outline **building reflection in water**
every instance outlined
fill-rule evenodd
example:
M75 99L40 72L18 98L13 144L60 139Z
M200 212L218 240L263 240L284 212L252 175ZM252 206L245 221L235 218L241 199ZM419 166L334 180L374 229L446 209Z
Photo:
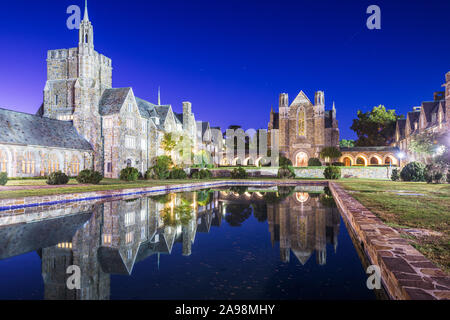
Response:
M317 263L321 265L326 264L326 244L331 243L336 250L340 219L337 209L323 201L320 192L323 188L300 190L291 188L283 193L275 187L270 190L255 190L239 187L232 190L204 191L164 195L156 197L112 201L99 204L81 206L67 204L63 210L64 214L57 218L0 228L0 238L5 245L0 243L0 259L18 255L32 251L38 251L42 262L42 273L45 289L45 299L105 300L110 298L110 274L131 275L135 264L152 256L156 257L159 266L161 255L170 254L176 242L182 244L182 256L190 256L197 232L209 233L212 226L219 227L225 219L230 226L240 226L252 213L258 221L263 222L267 220L272 244L279 242L282 262L289 262L291 251L302 264L306 263L315 251ZM67 268L72 265L79 266L81 271L81 290L69 290L66 284L68 277Z

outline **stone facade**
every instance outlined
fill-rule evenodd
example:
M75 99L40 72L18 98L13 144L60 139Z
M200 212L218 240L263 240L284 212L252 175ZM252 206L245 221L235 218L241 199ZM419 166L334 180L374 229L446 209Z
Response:
M407 113L406 119L398 120L396 125L395 140L394 145L407 154L409 160L420 160L419 155L415 154L408 149L414 136L426 132L441 133L450 132L450 71L445 74L445 83L441 86L445 88L445 90L441 92L434 92L433 101L422 102L421 106L413 107L413 111Z
M171 105L161 105L160 93L156 105L135 96L132 88L112 88L112 60L96 51L94 45L94 31L86 8L79 32L79 42L77 48L50 50L47 55L47 80L45 85L43 103L35 117L30 120L31 115L18 117L17 114L2 116L7 110L0 110L0 121L4 130L0 136L0 172L7 172L9 177L28 177L44 175L60 170L75 177L82 169L93 168L109 178L117 178L121 170L128 166L136 167L142 174L153 165L154 158L164 154L161 144L164 134L169 132L190 139L194 152L202 148L203 136L197 137L197 123L190 102L184 102L182 113L178 114L174 112ZM19 137L21 132L30 132L30 125L47 129L28 134L31 142ZM58 135L65 136L70 145L58 141ZM171 155L177 164L180 160L175 152ZM52 140L51 144L45 143L46 140ZM43 122L39 119L50 119Z
M288 94L282 93L279 100L279 111L275 112L271 109L270 120L268 127L269 137L268 141L271 141L270 135L274 134L274 130L278 130L279 134L279 145L280 153L290 159L294 165L299 167L307 166L309 158L320 158L319 154L324 147L339 147L339 133L338 122L336 118L336 110L333 104L332 110L325 111L325 101L324 92L320 91L316 92L314 105L305 94L301 91L291 104L289 104Z

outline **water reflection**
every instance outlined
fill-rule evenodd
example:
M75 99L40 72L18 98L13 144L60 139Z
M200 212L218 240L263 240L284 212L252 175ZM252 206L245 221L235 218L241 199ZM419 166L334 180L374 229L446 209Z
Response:
M111 275L131 275L136 264L154 255L158 260L158 268L161 255L171 254L175 244L180 242L183 256L190 256L197 233L209 233L212 227L220 227L225 220L229 227L239 227L253 215L261 224L267 221L272 247L279 243L281 261L289 263L291 253L304 265L315 252L317 265L326 265L326 244L331 244L336 251L340 222L339 213L322 187L274 187L265 189L238 187L225 190L207 190L93 204L68 204L53 208L29 208L24 216L0 220L0 260L36 250L41 258L45 299L101 300L110 298ZM68 276L66 270L71 265L79 265L81 272L81 290L68 290L66 283Z

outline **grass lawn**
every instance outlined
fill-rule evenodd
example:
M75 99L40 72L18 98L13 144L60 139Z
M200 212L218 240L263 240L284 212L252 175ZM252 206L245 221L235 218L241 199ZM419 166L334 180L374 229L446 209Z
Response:
M338 181L342 186L351 192L352 196L377 215L388 225L400 231L404 237L410 240L411 244L431 260L441 266L448 274L450 271L450 184L432 184L409 182L400 182L354 179ZM415 228L436 231L441 234L416 236L404 231L408 228Z

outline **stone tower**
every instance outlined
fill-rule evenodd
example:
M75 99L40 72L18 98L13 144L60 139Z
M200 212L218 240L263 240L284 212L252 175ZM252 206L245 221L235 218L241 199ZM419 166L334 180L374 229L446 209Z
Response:
M101 119L98 108L101 96L105 90L112 87L112 60L94 51L94 36L93 27L89 19L88 10L86 4L83 21L80 23L78 48L52 50L48 51L47 64L47 80L44 92L44 99L42 116L67 121L72 121L79 134L92 144L94 150L94 166L96 170L103 172L102 154Z
M447 129L450 130L450 71L446 73L445 84L443 85L445 88L445 101L446 115L446 119Z

